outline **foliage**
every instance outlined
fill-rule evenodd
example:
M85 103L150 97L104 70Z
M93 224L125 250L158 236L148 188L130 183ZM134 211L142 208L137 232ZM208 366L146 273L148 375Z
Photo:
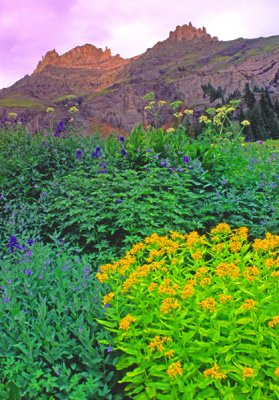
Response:
M78 254L71 254L60 241L55 249L36 243L21 243L15 236L10 241L11 257L1 263L0 294L0 319L1 341L0 347L1 381L0 387L1 399L11 387L21 396L8 398L41 399L119 399L124 398L112 391L118 378L113 371L113 366L117 360L117 355L99 342L104 339L109 340L109 336L96 324L96 319L105 316L100 306L102 289L96 280L92 268L87 258Z
M99 321L114 337L114 348L122 352L116 368L123 371L124 376L121 381L126 383L125 390L130 397L136 399L177 399L187 396L187 399L276 399L279 395L279 353L278 348L279 334L278 281L278 259L279 237L268 233L263 240L255 239L253 243L247 242L248 228L231 229L228 224L220 223L206 236L193 232L186 235L172 231L169 236L152 235L132 247L123 258L111 264L102 265L97 276L100 282L110 286L110 291L103 297L103 303L107 308L106 319Z
M251 128L243 120L245 116L235 101L221 107L208 109L206 113L207 120L199 124L201 134L195 140L191 126L195 116L193 110L185 110L180 100L167 104L176 121L174 127L168 129L138 126L127 137L114 132L108 139L84 135L62 121L55 128L51 124L53 111L49 106L50 126L46 133L30 134L15 113L8 113L8 119L0 122L0 325L1 329L0 356L0 397L6 400L26 398L68 399L124 399L123 385L118 382L124 375L113 368L121 352L113 346L111 335L95 320L104 320L108 305L104 310L100 305L102 292L110 289L96 282L95 275L101 263L113 263L137 242L155 233L161 237L170 231L185 232L196 230L201 235L222 221L230 224L233 230L243 226L249 227L249 239L263 238L268 231L279 235L279 201L278 190L279 162L278 143L274 141L245 142L244 137ZM255 390L255 395L264 399L266 385ZM67 106L74 119L78 109L74 103ZM122 312L132 304L128 292ZM169 371L172 375L183 367L176 363ZM213 394L211 385L207 398L218 396L219 385ZM212 265L213 256L207 253L205 261ZM185 266L194 262L187 252ZM263 96L263 101L269 103L262 89L256 96ZM241 112L242 126L235 118ZM237 390L241 387L238 382L230 391ZM157 102L161 112L166 104ZM222 373L213 366L211 372ZM150 388L148 396L155 395ZM171 253L164 259L174 257ZM82 323L84 330L79 332Z

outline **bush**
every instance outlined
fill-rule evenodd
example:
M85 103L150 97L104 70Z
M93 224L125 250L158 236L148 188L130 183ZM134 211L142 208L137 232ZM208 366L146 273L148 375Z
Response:
M111 352L109 345L105 346L100 342L104 339L110 342L109 335L96 323L96 319L104 317L104 311L101 306L102 289L96 280L87 258L69 254L62 243L55 249L39 244L21 245L15 236L10 238L11 257L1 262L0 295L0 328L1 332L0 355L0 366L1 370L0 389L1 398L6 399L10 390L16 393L14 399L87 399L122 399L120 384L116 388L117 376L112 369L118 357L116 352Z
M279 395L279 359L278 258L279 236L267 233L264 239L256 239L251 243L247 241L248 228L231 229L227 223L220 223L206 236L200 236L196 231L185 235L172 231L169 236L152 235L132 247L123 258L111 264L104 264L96 275L100 282L110 286L109 290L102 300L107 310L106 318L100 321L106 329L114 335L113 347L122 353L115 367L123 373L122 382L126 384L126 392L132 399L184 399L218 399L226 400L234 398L241 400L266 398L276 400Z

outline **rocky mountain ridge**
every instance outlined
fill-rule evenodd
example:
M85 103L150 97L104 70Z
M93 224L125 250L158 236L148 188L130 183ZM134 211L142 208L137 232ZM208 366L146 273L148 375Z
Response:
M69 119L68 107L76 103L79 109L76 121L90 131L99 126L104 126L110 129L121 129L128 132L146 118L142 96L150 91L155 92L157 98L172 101L179 99L189 108L201 109L210 105L210 100L201 87L209 84L215 88L221 87L226 97L235 91L243 91L247 82L250 86L266 87L273 98L279 98L279 35L267 38L247 39L240 38L229 41L220 41L207 33L205 28L196 28L190 23L182 26L177 26L175 30L170 32L168 38L158 43L139 56L124 60L118 55L113 56L108 48L102 50L90 44L78 46L64 54L60 55L54 50L47 53L38 64L33 74L25 77L9 88L0 91L0 116L4 117L8 111L14 111L28 120L28 126L32 131L42 129L48 125L48 117L46 107L51 106L55 108L55 117L57 122ZM161 115L160 124L170 123L171 115L167 113Z

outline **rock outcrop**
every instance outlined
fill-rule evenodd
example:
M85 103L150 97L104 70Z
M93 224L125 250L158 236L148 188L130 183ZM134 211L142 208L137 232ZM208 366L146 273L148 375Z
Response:
M197 40L208 41L218 41L218 37L213 37L207 33L206 29L205 27L196 29L198 28L193 27L192 23L190 21L188 26L187 24L186 24L182 26L177 26L175 30L176 31L171 31L169 35L169 41L181 41L186 40L193 41Z
M118 55L114 56L111 55L111 50L106 47L104 51L100 48L98 48L90 44L84 44L86 45L76 47L72 49L64 54L60 55L54 50L48 51L46 54L38 64L34 72L35 73L41 72L48 66L55 66L65 68L103 69L107 69L116 68L126 63L126 61Z

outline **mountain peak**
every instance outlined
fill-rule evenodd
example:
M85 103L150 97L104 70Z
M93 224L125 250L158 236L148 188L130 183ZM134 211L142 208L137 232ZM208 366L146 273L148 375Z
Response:
M106 47L104 51L100 48L98 48L91 44L88 43L81 46L78 46L61 55L60 55L54 50L48 51L42 59L38 64L34 72L34 73L41 72L45 67L50 65L54 66L70 68L92 68L96 67L100 64L118 62L123 60L119 55L113 56L111 54L111 50Z
M218 41L218 37L213 37L207 33L206 28L197 28L193 27L192 23L190 21L188 25L186 24L181 26L177 26L175 30L176 31L171 31L169 35L169 41L182 41L186 40L191 41L197 40L210 41Z

